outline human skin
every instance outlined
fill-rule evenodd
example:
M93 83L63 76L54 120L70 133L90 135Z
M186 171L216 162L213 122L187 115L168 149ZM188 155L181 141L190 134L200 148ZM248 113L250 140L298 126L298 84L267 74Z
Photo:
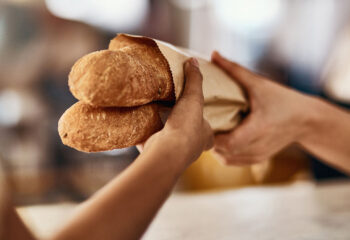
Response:
M227 72L231 76L244 88L250 103L250 112L240 125L233 130L227 133L215 135L214 152L218 159L225 164L232 165L245 165L262 162L269 159L284 148L293 143L299 144L312 154L320 158L326 163L335 167L349 174L350 170L350 113L317 97L311 96L301 93L272 81L270 79L254 73L243 67L222 57L218 52L213 52L212 57L212 61Z
M140 239L157 212L169 195L181 174L191 163L197 159L202 152L212 147L213 143L213 134L209 124L203 119L203 106L202 77L198 67L198 63L194 58L185 63L185 69L186 85L182 96L174 107L163 129L148 139L144 145L143 151L135 161L123 172L85 202L80 205L66 225L51 239L56 240L65 240L84 239L88 240L111 239ZM12 216L5 232L5 238L10 240L19 239L35 239L24 226L12 207L9 207L8 216Z

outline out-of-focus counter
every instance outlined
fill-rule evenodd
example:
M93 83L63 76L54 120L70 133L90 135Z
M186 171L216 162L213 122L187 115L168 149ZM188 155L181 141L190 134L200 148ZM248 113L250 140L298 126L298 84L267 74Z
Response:
M338 239L350 239L350 182L341 182L325 183L316 185L310 182L303 182L290 185L269 187L259 187L203 193L174 193L165 204L143 238L147 240L169 239L238 239L242 240L249 239L284 239L288 240L305 239ZM56 230L59 225L63 223L72 212L77 205L64 202L63 204L50 205L19 208L19 213L38 236L46 237Z

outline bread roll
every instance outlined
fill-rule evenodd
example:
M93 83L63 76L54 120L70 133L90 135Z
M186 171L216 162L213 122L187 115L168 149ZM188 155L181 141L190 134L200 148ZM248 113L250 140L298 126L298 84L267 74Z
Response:
M158 108L157 104L149 104L137 107L120 108L116 107L95 107L87 104L80 101L69 108L61 117L58 123L58 129L62 142L66 145L84 152L94 152L103 151L132 146L142 142L154 133L162 128L162 123L158 113Z
M69 86L72 93L77 99L94 106L110 107L111 106L118 107L137 106L149 103L153 101L162 101L175 102L174 87L170 70L167 61L158 48L155 42L146 38L134 39L130 39L126 36L120 35L113 39L110 44L109 50L104 50L91 53L78 60L74 65L69 75Z

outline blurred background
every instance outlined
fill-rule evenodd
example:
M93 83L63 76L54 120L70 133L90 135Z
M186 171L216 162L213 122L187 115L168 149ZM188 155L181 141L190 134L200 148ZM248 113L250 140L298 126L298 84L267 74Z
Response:
M208 57L214 49L219 50L223 55L275 80L298 90L323 97L346 108L350 106L350 3L346 0L197 0L42 0L1 0L0 5L0 157L9 175L17 205L35 204L69 200L79 201L85 199L128 166L138 155L136 148L131 148L102 153L85 154L62 145L57 132L57 122L62 113L76 101L70 93L67 84L67 77L71 67L76 60L89 52L107 48L109 40L120 32L149 36L194 50ZM285 184L301 178L317 181L325 179L345 177L342 173L324 165L297 146L292 146L279 154L267 164L244 168L220 166L209 153L203 154L200 160L191 166L181 179L178 189L187 191L242 187L263 184Z

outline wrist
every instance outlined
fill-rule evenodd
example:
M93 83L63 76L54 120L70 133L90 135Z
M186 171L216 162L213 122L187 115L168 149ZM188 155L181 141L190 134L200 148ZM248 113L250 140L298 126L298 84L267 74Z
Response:
M159 137L155 143L156 148L168 155L168 158L180 165L184 169L194 161L191 146L187 138L180 135L172 134L163 134L165 135Z
M303 146L308 145L308 142L313 138L314 134L318 131L320 124L322 121L322 114L324 111L325 107L326 107L324 102L320 99L316 97L310 96L306 96L306 108L303 108L303 112L301 113L302 123L301 130L301 134L300 134L297 142Z
M174 136L170 136L162 132L158 132L157 135L152 136L153 138L150 142L146 143L144 150L141 155L147 155L149 154L156 157L152 158L160 163L164 163L168 165L171 169L180 174L186 169L191 162L190 151L188 145L185 140L179 137Z

